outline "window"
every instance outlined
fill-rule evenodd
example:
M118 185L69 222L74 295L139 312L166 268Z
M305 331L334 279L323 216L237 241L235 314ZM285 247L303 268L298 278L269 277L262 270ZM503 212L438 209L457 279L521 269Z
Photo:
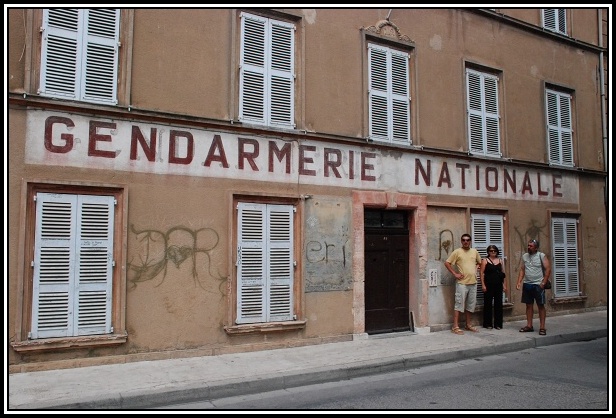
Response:
M550 164L569 166L573 166L573 134L571 112L571 95L553 90L546 89L546 106L548 159Z
M542 9L542 24L543 28L565 35L567 35L566 16L566 9Z
M580 291L578 259L577 219L561 217L553 217L551 222L552 236L552 258L551 262L552 272L554 297L576 297L581 295Z
M369 105L369 138L375 141L403 144L410 144L410 107L409 84L409 57L408 53L369 43L368 47Z
M295 28L293 24L245 13L241 13L240 84L239 117L241 121L257 124L287 128L294 128L294 34Z
M481 214L472 214L472 246L477 249L482 258L487 258L486 249L488 245L495 245L499 248L501 259L505 260L503 215ZM484 301L482 288L478 269L477 274L478 281L477 286L477 305L482 306ZM504 295L503 300L507 300Z
M23 294L17 302L23 315L20 329L11 345L18 351L24 351L119 344L126 341L125 320L124 314L126 281L124 270L125 223L126 215L125 199L126 190L122 188L35 183L28 183L27 188L25 217L22 221L25 226L25 249L23 259Z
M114 196L77 195L38 193L37 197L36 212L32 330L31 335L33 339L111 333L110 317L113 250Z
M294 235L293 230L294 206L287 205L239 202L238 207L237 271L237 308L236 323L240 324L279 321L290 321L295 319L294 308Z
M478 155L501 157L500 140L500 119L498 101L498 77L494 75L485 73L470 69L466 69L468 130L469 146L470 153Z
M39 93L45 96L105 104L117 104L120 9L44 9L43 13L40 82Z

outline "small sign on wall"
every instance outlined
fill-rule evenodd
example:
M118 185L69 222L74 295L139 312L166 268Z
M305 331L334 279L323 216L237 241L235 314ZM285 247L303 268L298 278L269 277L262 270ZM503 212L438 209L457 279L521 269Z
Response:
M438 284L438 270L436 269L430 269L429 272L429 286L432 287L436 287Z

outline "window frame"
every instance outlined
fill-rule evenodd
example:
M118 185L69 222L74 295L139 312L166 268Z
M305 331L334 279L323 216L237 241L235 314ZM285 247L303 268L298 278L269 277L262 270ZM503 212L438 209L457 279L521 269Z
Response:
M545 103L546 139L546 144L548 152L548 161L550 165L554 165L570 167L575 167L574 156L574 149L573 104L573 94L546 86L544 95ZM567 108L563 110L563 105Z
M231 196L232 214L232 222L231 263L233 272L230 289L228 296L228 306L227 323L224 327L225 332L230 335L241 335L249 333L258 333L277 332L287 330L303 329L307 323L304 317L304 298L305 300L301 258L301 237L304 201L292 196L260 196L242 193ZM292 240L292 251L291 255L293 260L292 279L292 312L288 320L275 320L263 322L250 322L238 320L239 304L239 273L238 269L239 259L239 205L244 204L291 206L293 215Z
M33 180L24 184L22 205L25 209L20 219L20 223L24 232L20 238L20 267L16 275L19 281L18 290L16 328L15 339L10 343L17 352L34 352L50 350L105 346L125 343L127 338L125 310L126 298L126 273L124 267L126 258L127 204L127 189L120 185L77 185L66 182L57 182L53 183L40 180ZM111 333L105 333L76 336L41 338L31 339L34 294L34 268L35 244L37 227L36 222L37 211L36 198L38 193L81 195L100 195L113 196L116 203L113 230L113 264L111 268L111 304L110 315Z
M579 250L579 221L578 217L552 214L551 219L551 243L552 247L551 256L551 277L553 284L552 291L555 299L562 298L573 298L582 296L581 285L581 275Z
M543 28L551 31L557 33L568 36L567 19L566 20L567 9L557 9L547 8L541 10L541 24Z
M500 104L500 75L473 68L467 67L465 71L466 105L467 119L466 117L467 128L468 150L469 154L495 158L502 158L502 143ZM478 85L472 86L473 77L477 79ZM493 97L487 97L487 92Z
M298 46L297 25L293 22L282 20L276 17L263 16L242 10L239 14L239 39L238 66L239 70L238 85L238 121L243 123L283 129L295 129L297 125L296 120L297 81L296 72L296 57ZM262 23L264 27L263 61L262 66L246 62L245 53L248 49L245 45L256 45L257 40L246 43L246 33L245 28L248 22ZM253 91L250 95L245 95L245 86L251 85L256 86L259 73L263 76L262 92ZM291 37L288 47L288 55L284 55L284 45L280 42L286 29ZM277 94L273 94L273 86L282 86L285 80L289 82L289 87L286 91L281 87ZM277 44L273 40L279 40L277 52L271 47ZM284 61L288 61L288 69L282 69ZM251 101L254 109L251 116L249 105ZM272 36L276 27L278 31L278 36ZM278 97L278 105L271 103ZM280 82L271 83L276 77ZM256 110L259 100L261 108ZM288 109L284 110L284 104L288 105ZM258 52L256 46L252 52ZM246 78L252 73L252 78ZM257 115L260 109L262 115ZM271 64L278 64L278 68ZM275 117L278 112L278 121Z
M95 105L122 106L128 107L131 101L130 84L132 69L132 52L134 9L120 9L119 25L118 46L115 88L115 104L104 103L44 95L40 93L43 53L43 38L42 33L44 9L27 9L27 26L26 31L31 34L26 45L26 56L24 89L27 94L36 95L55 100L68 100Z
M368 127L368 138L373 141L393 144L412 145L411 128L411 88L410 84L411 70L411 58L408 52L369 41L367 45ZM378 69L382 67L385 74L377 74L384 79L385 86L381 89L375 88L374 76ZM376 116L375 102L378 98L382 99L386 108L384 114ZM404 75L396 79L404 78L403 82L394 83L394 74L401 71L400 65L404 64ZM379 66L375 65L376 58L378 52L382 52L385 56L385 62ZM379 130L375 127L377 121L385 119L385 127ZM395 118L395 114L405 113L403 118ZM396 103L401 104L405 109L396 108ZM394 92L404 88L404 94ZM402 137L397 136L396 132L403 133ZM400 119L405 119L400 122L396 121ZM396 66L399 71L394 71ZM398 66L394 65L397 60ZM399 125L398 130L395 125ZM382 133L386 130L386 134Z

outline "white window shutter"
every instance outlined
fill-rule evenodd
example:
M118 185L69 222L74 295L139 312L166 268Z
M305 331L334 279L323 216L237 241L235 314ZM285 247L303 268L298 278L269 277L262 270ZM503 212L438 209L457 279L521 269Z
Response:
M556 297L566 297L570 296L574 297L580 295L578 258L577 245L577 220L570 218L552 218L552 237L553 241L552 258L551 262L553 282L553 292Z
M496 77L488 76L484 76L485 106L486 154L490 155L501 156L500 147L499 107L498 104L498 80Z
M237 308L237 323L265 322L266 274L266 204L238 203L238 234L237 265L237 289L238 293Z
M266 46L266 19L257 16L249 15L242 13L241 18L240 72L240 120L263 124L266 124L265 113L265 109L268 104L266 101Z
M408 68L408 55L391 51L392 63L391 80L392 78L392 132L391 137L394 142L410 143L410 112Z
M111 333L112 264L114 209L114 198L110 196L101 196L37 193L33 294L33 314L31 335L33 339Z
M83 70L86 76L82 78L81 92L83 92L83 100L99 103L116 104L118 56L120 9L88 9L84 11L85 27L84 39Z
M501 156L500 147L500 124L498 100L498 78L495 76L478 72L473 70L467 69L466 73L467 85L467 103L469 148L471 153L483 155Z
M543 9L542 17L543 19L543 27L549 30L560 33L567 36L566 15L566 9Z
M240 93L239 114L240 120L257 124L262 124L285 127L294 127L294 25L269 19L254 15L241 13L240 78Z
M368 48L369 122L369 138L376 141L396 142L406 144L410 144L410 106L408 54L377 45L369 44Z
M294 36L294 27L293 25L272 21L270 26L271 30L271 64L269 81L271 94L270 107L270 123L275 126L294 127L294 122L293 118L294 112L294 44L293 40Z
M78 59L81 53L80 32L81 34L79 9L43 9L43 27L41 63L41 71L40 94L69 99L78 99L79 76L81 68L81 63Z
M369 134L371 139L376 140L388 141L389 135L388 98L387 93L388 88L387 81L387 55L385 50L378 48L374 46L370 46L368 51L369 57L369 105L370 119Z
M548 151L549 163L558 165L573 166L573 144L571 114L571 97L570 95L550 90L546 90L546 110Z
M117 104L117 77L120 13L120 9L43 9L43 33L42 42L40 94L53 97L78 100L104 104Z
M111 332L112 272L113 267L114 203L114 198L109 196L81 195L79 199L77 226L78 233L77 242L76 278L75 280L77 295L75 299L76 326L78 335L102 334Z
M495 245L499 248L501 260L504 260L504 242L503 219L502 215L480 214L473 214L471 218L472 224L472 246L478 251L482 258L486 258L488 256L486 249L488 245ZM477 303L480 307L484 302L484 297L480 280L479 272L477 272Z
M268 240L268 261L267 266L268 276L268 321L284 321L293 319L293 219L293 207L288 205L268 205L267 210L268 226L267 230Z
M73 329L72 320L73 316L74 296L73 292L76 251L77 196L73 195L38 193L36 207L36 221L34 263L33 292L31 338L36 339L40 338L63 337L71 336Z

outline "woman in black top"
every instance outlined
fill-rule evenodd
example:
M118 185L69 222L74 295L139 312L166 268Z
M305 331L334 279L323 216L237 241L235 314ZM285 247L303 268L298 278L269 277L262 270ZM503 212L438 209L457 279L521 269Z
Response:
M487 248L488 257L483 259L480 267L480 276L482 287L484 294L483 319L483 327L490 329L494 328L500 330L503 325L503 291L506 291L505 274L503 268L502 260L499 257L499 249L494 245L489 245ZM494 312L494 318L491 317Z

